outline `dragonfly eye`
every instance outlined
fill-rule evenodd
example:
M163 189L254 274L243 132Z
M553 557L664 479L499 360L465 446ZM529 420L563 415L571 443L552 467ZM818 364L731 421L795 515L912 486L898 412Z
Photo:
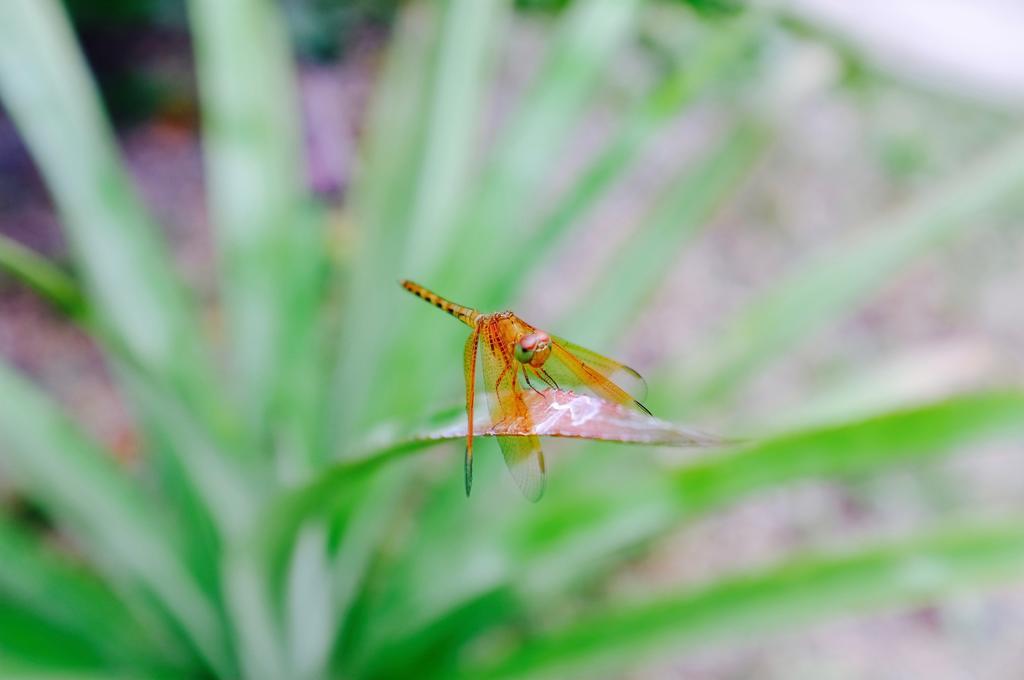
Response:
M524 364L528 364L533 359L534 353L533 348L527 349L522 340L514 345L514 352L516 360Z
M525 364L529 364L538 368L544 364L550 352L550 337L545 333L541 331L536 331L522 337L516 344L515 349L515 354L518 361Z

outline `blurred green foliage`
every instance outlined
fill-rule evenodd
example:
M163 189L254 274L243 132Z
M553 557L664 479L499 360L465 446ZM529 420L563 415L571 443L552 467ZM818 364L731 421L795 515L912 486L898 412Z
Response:
M599 310L582 298L558 331L603 346L653 298L676 254L738 188L772 139L776 117L752 101L759 68L750 55L779 28L774 17L750 13L711 23L676 5L658 16L699 37L667 69L661 60L592 161L545 212L535 201L617 58L635 43L644 2L578 0L552 19L543 62L482 161L476 146L511 5L497 0L451 0L407 4L396 25L364 133L361 170L346 202L347 247L333 250L324 209L306 187L290 45L278 5L246 0L190 0L187 16L196 53L209 209L220 259L219 302L224 337L208 337L195 299L174 270L164 236L127 178L104 110L64 12L57 0L9 0L0 5L0 96L47 183L75 258L74 279L17 245L0 241L0 266L64 310L95 338L137 420L144 448L139 470L123 467L26 376L0 363L0 464L11 485L52 519L54 529L23 523L12 508L0 514L0 672L108 677L560 677L594 668L607 673L686 643L809 622L845 611L943 596L951 590L1014 577L1024 565L1021 532L1005 523L936 525L920 536L839 556L795 556L755 573L638 601L596 595L635 556L694 518L784 484L880 473L990 438L1024 436L1024 392L981 392L754 439L717 457L669 469L638 453L591 443L563 465L548 497L536 507L521 503L487 446L482 446L475 497L465 500L455 454L431 461L401 438L441 404L458 403L458 361L464 330L403 295L394 281L408 275L483 309L505 306L672 121L694 102L730 101L726 132L699 161L664 178L662 196L633 226L633 241L613 260ZM910 260L946 243L1024 183L1024 138L1017 137L819 259L801 264L709 341L698 365L675 357L652 384L657 412L672 416L725 403L766 361L792 350L826 323L849 313Z

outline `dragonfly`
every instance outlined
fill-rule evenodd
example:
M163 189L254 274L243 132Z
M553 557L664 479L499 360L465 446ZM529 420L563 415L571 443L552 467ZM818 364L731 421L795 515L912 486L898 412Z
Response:
M468 422L465 456L465 493L470 496L473 476L473 435L477 357L481 354L484 389L492 424L517 423L517 431L530 431L530 411L524 398L532 390L540 394L540 388L584 390L603 400L651 414L642 403L647 389L644 379L632 368L537 328L509 311L486 313L453 302L409 280L402 280L401 287L468 325L472 329L464 348L465 406ZM546 464L538 435L496 437L505 462L515 482L525 497L534 502L542 498L546 483Z

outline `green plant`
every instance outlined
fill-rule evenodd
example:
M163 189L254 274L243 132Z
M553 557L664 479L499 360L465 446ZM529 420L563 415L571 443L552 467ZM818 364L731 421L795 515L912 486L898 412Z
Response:
M689 520L771 488L801 480L872 474L1024 428L1024 393L1010 390L972 394L772 436L672 470L597 443L560 470L557 488L537 507L523 503L496 479L501 469L482 444L475 498L462 497L460 452L438 461L415 455L434 441L406 437L440 400L458 404L458 328L404 297L394 281L408 275L483 309L510 303L540 261L631 165L642 146L689 102L736 79L742 91L749 53L772 19L752 13L698 28L700 39L628 109L606 147L546 215L533 202L611 60L634 33L642 3L607 0L576 1L556 21L544 63L481 170L474 166L474 147L508 4L494 0L452 0L408 5L397 27L366 130L364 164L347 206L355 245L331 254L322 211L305 193L288 46L271 2L192 0L189 5L201 92L210 212L220 255L220 304L227 339L214 346L200 326L195 302L175 273L159 231L132 189L62 10L56 0L10 0L0 5L0 95L51 190L75 258L74 279L21 248L0 241L0 265L67 311L100 345L145 438L144 473L124 470L26 377L0 363L0 463L17 491L40 506L72 544L70 551L10 516L0 516L0 668L7 674L295 677L550 676L596 666L608 672L672 645L816 620L839 611L918 600L1016 575L1024 564L1021 531L1002 522L937 527L902 542L829 558L794 556L779 567L647 601L584 603L582 596L645 547ZM726 399L755 368L854 307L903 264L954 235L1024 182L1024 138L1014 137L936 192L912 202L824 260L802 266L738 317L703 364L658 372L652 407L659 413L680 414ZM681 245L735 189L772 135L772 119L739 104L732 135L665 186L665 198L636 225L636 238L615 263L601 314L574 312L560 332L607 341L653 293Z

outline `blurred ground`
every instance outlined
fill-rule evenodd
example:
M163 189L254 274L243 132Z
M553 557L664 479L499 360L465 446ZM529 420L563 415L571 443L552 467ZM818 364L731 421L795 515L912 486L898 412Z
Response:
M779 122L779 136L742 193L682 255L672 276L634 328L624 331L625 358L645 368L708 337L743 301L843 234L871 227L872 219L929 187L997 140L1013 116L1002 106L936 93L884 77L843 88L844 66L834 54L809 39L782 45L794 74L809 74L797 102ZM1023 237L1010 218L995 215L955 246L915 263L856 314L829 328L762 373L732 405L696 424L720 429L781 427L773 415L784 411L792 422L826 395L840 395L859 379L871 390L872 376L898 376L896 399L924 399L1024 375ZM924 523L932 513L1020 511L1024 480L1019 459L997 446L911 473L839 485L807 484L750 501L689 526L624 575L615 588L640 594L656 585L686 585L765 563L798 549L850 547L861 537L898 535ZM634 678L1017 678L1024 663L1024 586L896 614L859 617L747 644L718 644L636 671ZM146 56L177 90L169 105L121 128L124 155L145 199L166 227L184 276L207 302L213 289L213 254L203 210L201 157L193 124L187 44L169 40ZM28 294L5 282L0 283L0 352L31 373L78 414L94 433L126 455L131 453L130 419L88 341ZM699 109L676 125L653 146L628 180L589 217L578 246L552 263L518 307L528 319L554 320L593 278L649 205L664 176L708 145L722 129L716 111ZM308 129L310 185L329 202L338 203L352 175L360 126L382 40L369 30L338 64L304 65L300 80ZM64 249L45 191L9 124L0 119L0 231L61 260ZM521 88L535 62L540 33L530 25L513 32L496 97L497 110ZM597 105L575 140L568 165L582 163L602 140L610 122L607 106Z

